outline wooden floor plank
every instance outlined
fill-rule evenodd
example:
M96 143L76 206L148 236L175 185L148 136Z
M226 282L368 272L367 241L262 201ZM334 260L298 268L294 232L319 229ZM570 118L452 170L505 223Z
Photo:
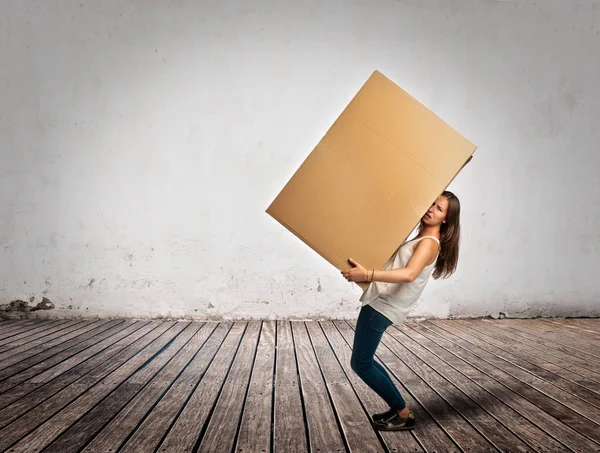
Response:
M11 332L11 334L0 340L0 347L3 351L5 346L10 345L17 345L24 344L30 340L33 337L37 336L40 332L44 331L49 334L53 329L57 329L64 324L72 323L76 320L62 319L46 319L44 320L40 320L24 329L17 331Z
M437 321L428 321L423 323L428 328L470 352L480 360L477 364L478 368L484 371L505 386L521 395L550 414L554 416L594 441L600 441L600 432L597 424L562 402L553 397L552 387L547 395L542 388L532 383L528 373L524 372L522 381L519 377L519 372L511 374L512 369L504 370L503 361L472 343L462 338L460 329L455 329L450 325L438 326Z
M417 340L444 359L449 366L456 369L486 390L501 400L541 429L573 450L578 452L595 451L599 446L563 422L563 417L569 413L576 417L575 413L565 408L562 413L553 410L558 404L553 400L508 376L504 385L493 377L499 373L489 371L492 367L467 349L452 341L452 335L433 326L409 321L406 325L422 335ZM540 408L534 403L545 399L554 404Z
M581 329L585 331L591 332L597 335L600 335L600 318L567 318L559 320L567 325L575 327Z
M103 351L114 343L114 339L118 332L112 332L109 336L87 348L65 359L54 366L43 371L30 379L29 382L41 384L46 383L52 380L81 363L88 360L95 355ZM124 329L119 329L119 333L126 329L128 329L132 326L137 325L136 321L128 320L123 325Z
M528 320L503 319L407 321L403 327L390 327L384 337L375 357L387 369L418 419L412 432L379 433L370 426L369 414L387 409L384 402L349 368L355 321L259 321L220 323L107 320L32 320L0 322L0 452L183 452L272 453L291 452L450 452L473 453L483 451L600 452L600 354L595 348L600 332L600 319L557 318Z
M439 348L432 347L433 343L414 329L406 327L400 329L392 328L393 336L409 350L434 369L472 400L484 411L494 418L526 444L524 450L532 449L536 451L568 451L568 449L521 415L500 399L477 384L466 375L452 367L452 362L446 362L442 356L443 354L439 355ZM509 445L510 451L518 448ZM506 447L501 447L500 450L506 450ZM476 370L471 370L470 375ZM453 357L454 363L457 358Z
M107 319L103 321L98 320L94 321L86 321L79 324L73 329L53 339L51 338L45 342L32 348L18 352L17 354L2 358L0 361L0 370L2 370L18 363L24 363L25 360L43 353L59 345L63 345L68 341L107 323ZM54 352L58 352L57 349L53 349ZM46 356L41 358L41 360L48 357Z
M556 356L566 363L572 363L584 368L595 373L600 372L600 367L594 362L590 360L590 356L567 346L559 344L555 341L545 339L526 329L520 328L509 320L502 320L495 323L496 327L506 332L520 341L525 341L532 345L540 348L547 352Z
M231 323L217 323L206 323L196 340L211 332L210 336L197 352L195 356L180 376L179 375L164 395L157 395L156 387L148 386L124 407L85 448L85 453L118 451L122 453L129 452L143 452L154 451L185 404L196 387L203 378L206 371L231 327ZM156 402L157 397L161 399Z
M143 326L149 322L145 321L140 321L131 324L129 328L121 331L110 337L113 345L101 353L78 365L69 370L57 378L45 384L32 384L26 381L21 383L0 395L0 408L2 408L2 417L0 420L0 427L4 427L18 417L29 410L36 407L61 390L71 383L76 381L84 374L92 370L105 360L111 357L113 350L117 350L123 341L125 343L132 341L144 330Z
M569 318L565 318L565 320L574 323L583 324L581 325L586 325L591 329L597 331L595 332L600 332L600 317L596 316L597 317L591 317Z
M23 437L15 444L11 446L11 452L37 452L44 448L72 424L106 396L124 380L154 358L164 348L180 334L187 324L183 323L175 323L170 329L133 357L111 373L98 384L88 389L68 405L40 424L40 418L31 417L28 424L24 424L23 420L28 414L18 419L18 426L8 426L0 431L0 448L8 442L7 438L13 441L16 431L21 432L25 430L29 433ZM78 386L72 383L66 390L70 390ZM35 415L40 409L36 408ZM51 405L48 410L52 409Z
M26 413L32 411L28 416L40 420L47 409L49 415L57 411L73 400L93 384L123 363L126 351L136 350L132 355L158 335L161 329L157 328L158 322L140 321L131 325L128 330L119 332L115 337L114 344L101 353L86 361L46 384L31 389L26 382L11 390L11 399L15 401L1 410L0 427L4 427ZM95 375L96 380L90 379L90 375ZM84 379L88 380L87 387ZM15 400L15 396L20 397Z
M292 330L295 346L300 376L300 382L308 428L310 447L311 451L332 452L342 452L347 450L336 420L335 414L330 401L326 385L322 377L316 357L307 332L305 322L293 321Z
M320 369L322 373L339 422L347 444L348 452L383 452L384 448L379 438L370 425L369 416L364 410L347 377L339 363L337 358L318 323L308 321L306 325ZM414 451L422 451L416 444ZM408 434L409 440L415 440Z
M541 321L549 324L553 327L561 326L561 329L556 329L560 332L567 331L575 335L577 339L584 339L596 345L600 345L600 331L582 327L582 326L572 322L571 320L561 319L542 319Z
M291 325L289 321L277 321L277 341L275 383L273 440L273 453L302 452L308 451L306 427L304 421L304 413L302 403L295 350L291 330Z
M532 354L555 366L567 369L579 376L573 378L579 383L594 391L598 391L600 383L600 368L595 371L590 370L589 362L581 360L572 356L550 348L546 348L542 345L522 336L516 336L513 332L501 327L501 322L486 319L484 320L472 320L471 322L473 327L477 327L479 331L484 333L508 345L517 346L529 354ZM595 382L589 386L585 385L589 380Z
M273 406L273 383L274 369L276 325L274 321L264 321L262 327L261 334L245 403L235 448L236 452L251 452L265 453L271 451L271 431Z
M0 340L3 340L12 336L20 334L36 327L36 326L48 324L52 320L23 320L5 327L0 327Z
M38 345L29 350L21 352L15 356L11 356L11 357L0 361L0 370L3 370L9 367L15 363L21 362L31 357L37 356L41 361L46 359L54 353L59 352L57 345L64 343L59 340L54 340L52 346L46 346L46 344ZM91 322L87 325L92 327L91 328L81 327L81 331L73 335L67 336L66 340L73 338L80 334L101 326L108 323L110 320L97 320ZM0 380L2 380L6 372L0 372ZM111 321L115 324L121 323L123 321ZM28 366L33 363L31 360L26 364Z
M66 320L46 320L37 323L34 325L12 333L5 336L4 338L0 339L0 347L7 345L19 345L27 342L32 337L35 339L39 333L50 331L67 322Z
M192 452L205 426L208 422L214 405L220 393L245 331L247 323L243 322L236 322L232 327L202 380L196 388L179 416L156 451L175 452Z
M38 345L43 344L44 340L49 338L53 338L60 335L71 326L76 326L83 321L78 320L65 320L61 322L53 324L46 329L38 331L31 335L11 341L5 342L0 348L0 361L4 357L9 357L15 354L15 351L25 350Z
M436 321L435 324L442 325L447 328L472 344L489 353L494 365L506 371L521 380L551 396L565 405L580 413L596 423L600 423L600 408L580 398L578 394L565 388L571 387L568 383L566 384L560 379L554 377L551 381L537 376L529 371L530 367L527 362L514 360L520 363L517 364L513 363L510 358L503 354L495 347L481 340L477 337L468 333L467 329L458 328L457 324L453 324L443 321Z
M64 324L61 329L57 329L50 333L41 332L38 338L35 338L28 342L18 345L13 343L10 347L6 345L2 348L0 348L0 363L6 363L7 359L16 356L21 357L32 351L35 353L40 351L42 349L49 348L48 343L55 343L56 339L60 339L72 332L82 328L83 327L91 324L95 321L85 321L77 320Z
M91 347L122 330L127 327L127 323L121 320L115 320L103 325L99 328L88 332L74 339L73 345L53 355L54 351L47 351L47 353L39 354L0 371L0 393L4 392L22 382L27 381L46 371L55 367L63 367L62 362L78 354L81 356L86 354L86 349Z
M83 393L92 385L122 364L129 351L131 357L165 331L168 327L169 323L138 321L143 326L136 331L136 324L132 325L125 336L107 350L106 354L99 354L89 361L60 376L60 377L36 389L14 403L0 411L0 420L2 428L14 435L14 441L28 433L28 426L35 427L50 417ZM78 371L78 367L89 367L90 371L82 376ZM111 353L121 350L115 354Z
M415 415L418 421L417 425L413 431L403 433L391 432L380 432L381 437L388 451L396 453L405 453L419 451L458 452L457 448L450 438L421 407L413 398L410 393L402 392L407 405ZM352 350L351 344L347 342L337 329L334 322L328 321L322 321L320 323L346 375L369 415L385 411L389 409L380 397L374 392L351 370L350 363Z
M390 342L385 337L377 351L377 357L387 369L389 374L401 385L400 390L402 394L410 394L418 403L445 432L459 448L466 452L494 452L498 451L488 440L471 425L447 402L427 384L425 380L404 363L395 353L397 347L394 341ZM354 323L335 322L337 327L350 344L353 340L354 332L351 328Z
M468 332L493 347L494 353L537 376L595 405L600 407L600 383L591 380L582 385L578 382L583 377L574 372L553 363L545 354L538 351L530 352L525 344L514 344L511 338L496 339L487 331L476 322L468 322L457 320L456 323Z
M199 451L210 453L232 450L235 444L239 424L250 379L250 375L255 358L262 322L252 321L249 323L233 363L224 384L199 447Z
M117 414L131 401L143 392L152 394L155 400L160 397L189 363L209 335L212 328L202 330L203 322L193 322L188 324L171 344L149 363L141 369L137 371L117 386L114 390L74 423L44 449L45 453L59 453L72 449L80 450Z
M527 452L530 447L523 442L512 432L496 419L492 417L475 401L457 387L457 383L448 380L433 367L428 364L404 343L409 343L413 345L406 336L403 343L399 338L401 333L398 329L388 329L386 340L389 344L393 343L389 336L398 342L394 346L394 351L397 356L428 383L428 385L450 404L474 427L501 451ZM480 396L481 403L490 404L490 399ZM433 357L428 359L434 361Z
M521 329L530 331L543 338L548 340L555 341L560 344L576 350L585 353L589 360L595 364L600 365L600 351L597 345L591 343L586 339L582 339L581 336L569 331L558 331L556 326L550 325L542 321L536 320L526 320L516 319L511 321Z

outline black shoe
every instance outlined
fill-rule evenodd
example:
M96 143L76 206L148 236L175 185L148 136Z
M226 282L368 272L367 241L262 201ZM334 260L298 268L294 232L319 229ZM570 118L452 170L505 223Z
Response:
M415 420L414 416L412 412L410 412L409 416L405 418L401 417L397 414L390 419L377 422L373 422L373 427L380 431L388 431L409 430L413 429L415 425Z
M397 415L398 411L393 409L389 409L388 411L381 413L373 414L371 417L373 422L379 422L386 421L392 418L396 415Z

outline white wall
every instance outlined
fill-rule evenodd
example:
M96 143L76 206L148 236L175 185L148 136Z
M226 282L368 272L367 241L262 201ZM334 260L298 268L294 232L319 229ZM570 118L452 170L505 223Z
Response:
M387 0L285 1L55 1L7 0L0 3L0 303L46 297L56 304L55 315L145 316L250 318L355 317L361 290L347 283L331 266L263 212L374 69L382 71L479 146L476 157L451 186L463 202L463 239L458 272L449 280L431 282L414 316L542 315L591 315L600 313L600 177L600 3L596 1Z

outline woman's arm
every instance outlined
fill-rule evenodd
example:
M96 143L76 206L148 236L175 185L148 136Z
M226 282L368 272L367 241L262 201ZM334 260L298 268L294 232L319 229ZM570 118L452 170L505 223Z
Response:
M438 243L433 239L426 238L417 243L410 259L405 268L400 268L388 270L382 270L366 269L351 258L348 260L353 267L351 269L341 272L347 280L352 282L373 281L392 283L405 283L414 281L417 277L427 265L433 263L438 253Z

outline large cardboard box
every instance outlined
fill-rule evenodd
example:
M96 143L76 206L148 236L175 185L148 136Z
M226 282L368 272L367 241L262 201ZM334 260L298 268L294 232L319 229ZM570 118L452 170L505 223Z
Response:
M476 147L445 122L379 72L375 71L277 196L266 212L279 222L339 270L349 268L348 257L352 257L367 268L381 268L402 242L406 240L435 199L441 194L471 157Z

